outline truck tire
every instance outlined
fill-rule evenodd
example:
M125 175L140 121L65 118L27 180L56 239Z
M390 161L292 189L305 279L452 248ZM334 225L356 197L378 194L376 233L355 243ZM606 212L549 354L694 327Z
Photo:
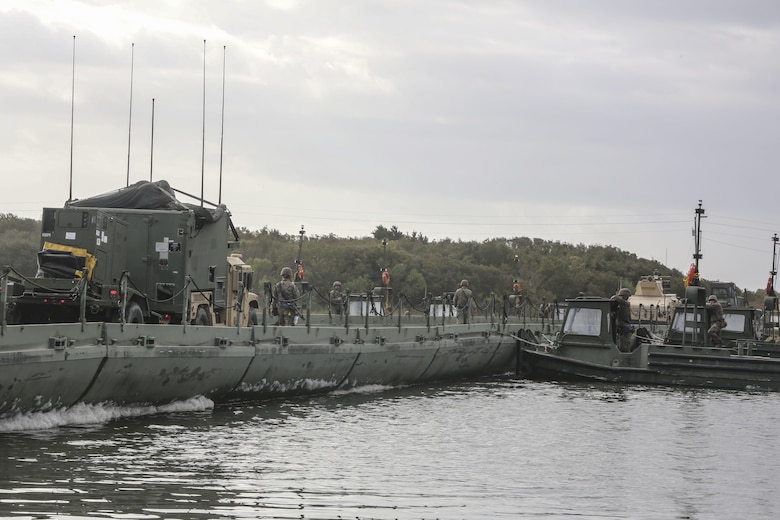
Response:
M128 304L126 311L126 323L131 323L144 324L144 319L143 312L139 304L135 302L132 302Z
M254 307L250 307L248 315L248 321L249 325L259 325L259 320L257 310L258 309Z
M199 307L197 311L195 321L195 325L210 326L212 325L210 316L204 307Z

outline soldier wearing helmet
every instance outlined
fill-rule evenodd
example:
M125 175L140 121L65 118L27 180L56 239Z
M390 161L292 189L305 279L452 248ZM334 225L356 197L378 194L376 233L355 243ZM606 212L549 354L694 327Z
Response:
M706 308L710 326L707 332L712 342L713 346L718 347L723 345L721 334L722 329L726 327L722 305L719 303L718 298L714 295L710 295L706 304Z
M469 288L469 282L464 278L460 283L460 284L454 295L453 302L457 315L457 324L468 324L470 320L471 310L471 306L473 301L472 292Z
M275 308L277 312L279 320L278 325L295 325L295 318L298 314L297 301L300 296L298 288L292 281L292 270L288 267L283 267L280 272L282 280L276 283L273 294Z
M625 352L630 352L631 348L631 337L634 331L634 327L631 320L631 313L629 301L631 294L630 290L622 287L612 299L614 303L615 321L615 325L617 336L618 349Z
M329 303L329 312L332 314L341 315L344 307L344 297L341 288L341 281L334 281L328 295Z

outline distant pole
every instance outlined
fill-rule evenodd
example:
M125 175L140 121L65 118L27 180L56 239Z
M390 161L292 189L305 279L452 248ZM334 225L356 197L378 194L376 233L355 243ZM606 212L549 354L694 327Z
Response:
M72 201L73 165L73 150L74 116L75 94L75 43L76 37L74 34L73 38L72 61L72 92L71 115L70 156L69 194L68 201Z
M204 187L205 165L205 112L206 78L206 40L204 39L203 43L204 47L203 52L203 85L202 108L202 163L201 186L201 207L204 207Z
M225 80L226 46L223 46L223 65L222 98L221 130L220 147L219 183L219 190L218 203L221 204L222 188L222 179L223 157L224 129L225 92Z
M152 103L151 126L151 134L150 167L150 183L153 179L153 157L154 135L154 124L155 100L156 99L152 98Z
M130 158L131 136L132 112L133 90L133 78L134 56L134 43L131 43L131 65L130 88L130 105L129 112L128 135L128 150L127 169L126 186L129 186L130 168Z

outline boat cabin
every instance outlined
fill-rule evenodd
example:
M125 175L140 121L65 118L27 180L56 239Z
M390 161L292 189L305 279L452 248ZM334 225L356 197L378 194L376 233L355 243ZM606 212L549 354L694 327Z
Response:
M706 307L706 290L702 287L687 287L686 292L686 298L674 309L670 325L664 339L664 344L677 345L688 345L713 346L707 331L711 325L711 318L708 314ZM724 319L728 325L720 332L725 346L733 346L740 341L758 341L757 325L760 320L760 314L757 309L741 306L723 305Z

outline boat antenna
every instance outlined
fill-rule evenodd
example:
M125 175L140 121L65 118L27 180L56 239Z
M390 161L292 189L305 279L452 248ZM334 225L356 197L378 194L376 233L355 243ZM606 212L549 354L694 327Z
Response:
M767 289L767 296L774 296L775 294L774 286L775 278L777 274L777 249L779 237L776 232L772 238L773 242L773 254L772 269L770 272L770 276L769 283Z
M222 188L222 179L223 157L224 129L224 120L225 98L225 73L226 51L226 46L223 46L223 67L222 90L222 102L221 125L220 148L219 180L219 190L218 203L221 204Z
M75 43L76 37L74 34L73 39L72 62L72 95L71 112L70 145L70 164L69 187L69 193L68 202L72 201L73 167L73 145L74 117L75 93Z
M202 108L202 161L201 184L201 207L204 207L204 185L205 163L205 112L206 68L206 41L204 38L203 45L204 45L203 52L203 85Z
M702 207L702 201L698 200L698 207L695 211L696 218L695 219L695 228L694 232L695 240L695 251L693 255L695 269L693 285L699 285L699 261L703 256L701 253L701 219L706 218L705 211Z
M156 99L152 98L152 102L151 125L151 134L150 157L150 182L152 182L153 176L153 156L154 134L154 118L155 104L155 100Z
M133 90L133 79L134 57L134 43L131 43L131 58L130 91L130 105L129 112L128 135L128 148L127 169L126 186L129 186L130 168L130 157L131 135L132 112Z

